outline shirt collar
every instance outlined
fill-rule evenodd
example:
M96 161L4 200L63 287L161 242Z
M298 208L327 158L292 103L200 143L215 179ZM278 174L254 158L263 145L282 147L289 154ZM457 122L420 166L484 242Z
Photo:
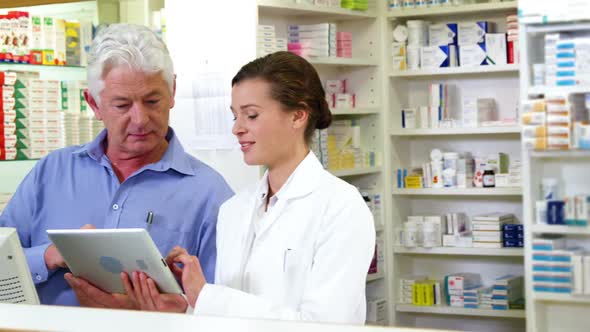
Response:
M164 154L160 160L152 164L144 166L143 169L149 169L155 171L164 172L171 169L186 175L195 175L195 172L191 165L189 158L175 134L174 130L169 126L166 138L168 142L168 146ZM99 163L104 156L105 156L104 143L107 137L107 130L103 129L94 140L82 146L74 151L73 154L84 156L88 156Z
M321 173L325 171L314 153L310 151L304 160L300 162L300 163L281 188L275 195L278 200L295 198L307 195L315 189L319 184L318 180ZM268 170L267 170L258 185L255 196L259 203L264 202L268 193Z

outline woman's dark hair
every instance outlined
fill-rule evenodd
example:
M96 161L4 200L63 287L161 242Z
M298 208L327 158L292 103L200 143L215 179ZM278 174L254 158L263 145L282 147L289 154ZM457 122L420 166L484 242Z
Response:
M305 132L306 143L310 144L315 129L325 129L331 124L332 115L325 97L325 92L315 68L305 59L290 52L281 51L258 58L243 66L232 80L232 87L242 81L250 79L262 79L270 84L271 97L282 104L287 111L305 108L309 113L309 120Z

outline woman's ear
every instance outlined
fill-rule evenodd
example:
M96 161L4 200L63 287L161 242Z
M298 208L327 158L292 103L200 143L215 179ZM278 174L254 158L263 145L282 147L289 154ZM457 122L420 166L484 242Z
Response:
M293 112L292 122L293 120L293 128L296 129L303 128L305 129L307 125L309 118L309 111L306 109L298 109Z

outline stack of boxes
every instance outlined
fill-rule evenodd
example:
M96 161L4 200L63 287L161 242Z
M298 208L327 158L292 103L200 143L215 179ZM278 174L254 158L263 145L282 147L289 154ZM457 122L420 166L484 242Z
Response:
M439 24L433 24L429 25L429 46L422 47L420 52L421 64L421 68L430 69L444 67L453 67L457 66L457 23L441 23Z
M502 243L503 247L508 248L520 248L524 247L524 239L523 224L502 224Z
M86 87L85 82L69 82L53 80L38 80L38 73L12 72L0 72L0 92L2 99L2 109L0 113L0 160L27 159L36 159L41 158L50 152L71 145L76 145L91 141L103 127L102 122L94 118L93 113L88 111L83 95L83 91Z
M546 96L546 99L525 101L522 103L523 143L525 148L538 150L553 149L570 149L572 141L579 141L571 136L572 116L571 106L566 96L557 96ZM590 127L582 123L577 124L581 129Z
M471 288L465 289L463 293L464 295L464 308L475 309L492 309L491 296L492 287L476 286Z
M518 15L508 15L507 18L507 53L508 57L507 62L510 64L520 64L519 40Z
M258 25L257 32L257 56L261 57L270 54L280 51L287 51L287 44L286 39L282 38L277 38L275 28L273 25Z
M352 58L352 33L350 32L337 32L337 57L348 58Z
M522 143L524 147L528 149L543 150L547 149L547 137L546 114L546 105L544 99L540 99L536 100L526 100L521 103L521 112L522 134Z
M5 15L0 15L0 61L18 63L26 63L44 65L64 65L83 66L87 65L87 56L92 38L92 22L67 22L62 19L46 16L32 15L27 12L12 11Z
M485 21L479 21L477 22L462 22L457 25L458 32L459 58L459 65L462 67L475 67L488 64L487 59L486 36L487 34L492 32L492 23Z
M412 304L418 306L427 306L442 305L444 301L440 282L435 280L424 280L426 281L417 282L412 285Z
M473 217L472 224L471 222L473 241L473 247L478 248L502 248L504 240L503 227L507 224L512 224L515 222L513 214L493 213L491 214L481 215ZM511 239L514 234L518 239L517 230L513 231L515 232L507 233Z
M326 99L330 108L343 109L348 109L356 107L356 94L350 93L347 89L347 80L346 79L342 80L327 80L325 85Z
M413 290L413 286L421 282L426 281L426 276L420 275L414 276L404 276L400 277L399 301L400 303L405 304L412 304L414 295Z
M367 301L367 307L366 324L371 325L387 326L388 323L387 318L387 300L380 298L372 299L368 298Z
M578 285L576 292L583 291L583 287L587 282L588 277L584 278L583 270L590 270L590 260L588 256L583 256L584 250L579 248L574 248L566 249L566 242L564 238L559 237L533 239L532 247L533 251L533 291L538 292L563 293L572 293L574 284L574 271L579 271L578 277Z
M447 305L450 305L452 307L459 307L463 308L465 304L464 297L464 290L471 290L476 288L481 287L482 283L481 276L476 273L458 273L446 276L444 282L445 290L447 297Z
M590 38L584 37L573 37L566 34L545 34L545 84L549 86L563 86L586 85L590 83L590 71L587 64L590 58Z
M11 160L16 159L17 155L16 145L17 141L16 136L16 112L15 108L16 104L15 95L15 87L18 75L14 72L0 72L0 100L2 104L0 108L0 160Z
M337 37L336 24L332 23L319 23L321 24L305 25L288 25L288 50L302 57L337 57Z
M361 131L359 122L355 120L335 120L328 129L320 130L316 130L312 142L312 150L320 160L325 169L334 170L339 170L368 167L377 167L377 156L374 150L365 150L360 147L360 139Z
M17 128L19 131L18 139L19 141L17 146L20 152L28 159L36 159L41 158L51 151L64 147L65 143L63 125L63 115L60 102L61 96L61 85L60 81L50 80L28 79L30 80L20 80L17 86L19 89L16 106L17 110Z
M522 303L524 296L524 280L523 276L508 275L497 278L494 282L492 293L492 309L497 310L505 310L512 309L512 304Z
M402 128L413 129L423 129L445 127L452 127L454 124L450 118L448 105L451 91L453 90L453 85L434 83L429 85L429 102L428 106L421 106L417 108L407 108L402 110Z
M361 127L357 120L351 119L347 119L334 121L328 129L328 161L329 169L334 170L355 168L355 166L363 164L362 159L363 157L360 148Z

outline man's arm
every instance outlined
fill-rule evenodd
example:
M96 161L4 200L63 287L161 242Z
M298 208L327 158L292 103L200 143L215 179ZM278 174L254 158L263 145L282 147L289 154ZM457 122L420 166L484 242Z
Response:
M45 257L46 250L50 246L50 242L40 244L32 243L32 236L35 231L35 223L36 215L39 204L39 197L38 192L39 184L37 180L43 160L38 162L31 172L24 178L0 217L0 227L12 227L16 228L30 268L33 280L37 284L43 283L50 277L53 272L47 268Z

